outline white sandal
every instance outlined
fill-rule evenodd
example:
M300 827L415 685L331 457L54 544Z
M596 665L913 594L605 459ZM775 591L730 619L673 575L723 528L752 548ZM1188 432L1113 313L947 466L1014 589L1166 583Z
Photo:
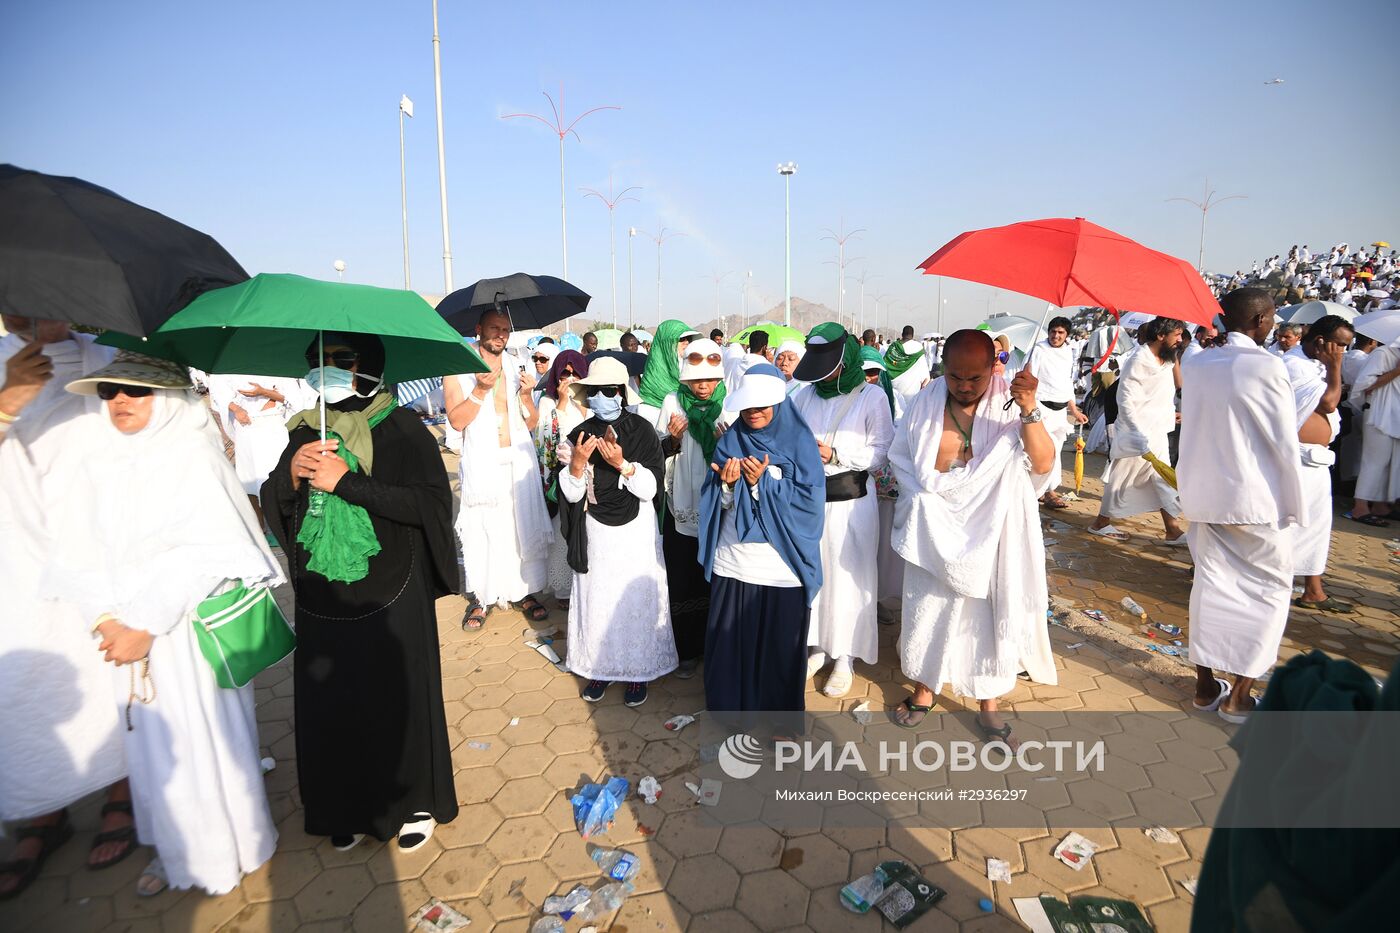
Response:
M829 659L824 652L819 651L809 654L807 666L807 679L812 679L818 674L827 663Z
M1112 540L1125 541L1129 539L1128 535L1120 531L1110 524L1098 529L1091 526L1086 528L1088 533L1095 536L1107 538Z
M147 866L138 880L136 887L136 894L141 897L150 897L160 894L169 887L169 881L162 862L158 855Z
M1196 710L1204 712L1212 712L1217 711L1223 702L1230 694L1232 688L1228 681L1220 678L1215 678L1216 682L1220 685L1221 689L1218 695L1212 702L1207 705L1203 706L1193 701L1192 705Z
M430 813L421 812L413 814L416 820L403 824L398 834L398 845L399 851L406 854L414 852L423 847L433 834L435 823ZM405 844L406 839L412 840ZM422 838L412 839L416 836Z
M823 689L823 693L828 697L837 698L845 696L851 688L853 679L853 673L851 669L842 667L839 663L829 676Z
M342 845L336 845L332 840L332 845L335 850L341 852L346 852L355 848L365 838L363 833L351 834L351 840L348 844Z

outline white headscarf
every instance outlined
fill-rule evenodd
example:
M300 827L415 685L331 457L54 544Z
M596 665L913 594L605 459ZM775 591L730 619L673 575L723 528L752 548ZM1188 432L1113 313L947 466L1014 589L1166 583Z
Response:
M87 460L59 521L56 538L65 544L46 569L38 589L44 598L74 601L91 622L107 611L129 626L162 635L187 622L195 606L231 580L277 585L284 581L247 498L224 452L205 405L186 390L156 389L149 423L135 434L124 434L111 423L109 405L102 404L102 454Z

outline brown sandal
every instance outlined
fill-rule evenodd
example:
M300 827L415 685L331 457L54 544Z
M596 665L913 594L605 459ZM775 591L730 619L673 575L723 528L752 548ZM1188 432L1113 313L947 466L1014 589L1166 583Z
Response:
M17 839L39 838L42 843L39 853L31 858L19 858L0 864L0 875L16 875L20 881L15 887L0 893L0 901L13 899L25 890L37 877L48 857L75 834L65 808L56 823L45 825L28 825L20 828L14 833Z
M125 843L124 847L118 855L107 860L95 863L89 861L86 866L88 870L95 871L105 869L120 863L137 848L137 837L134 819L126 825L96 834L91 845L90 852L106 844L113 843ZM105 802L101 809L101 815L105 817L113 813L123 813L129 816L134 815L131 800Z

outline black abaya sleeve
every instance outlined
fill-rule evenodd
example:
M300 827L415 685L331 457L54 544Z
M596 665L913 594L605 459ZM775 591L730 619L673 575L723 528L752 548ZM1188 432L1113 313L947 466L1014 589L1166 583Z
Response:
M292 526L298 492L293 489L289 463L300 445L294 442L300 431L293 431L289 442L277 464L260 489L260 503L266 521L272 533L284 551L290 554L290 546L299 530Z

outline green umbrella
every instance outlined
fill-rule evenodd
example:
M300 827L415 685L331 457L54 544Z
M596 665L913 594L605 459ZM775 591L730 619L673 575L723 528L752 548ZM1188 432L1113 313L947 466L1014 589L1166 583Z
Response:
M730 341L743 345L747 345L750 334L755 330L763 330L768 334L769 345L775 348L785 341L794 341L800 344L805 341L805 334L791 327L772 323L761 322L745 328L734 335Z
M487 372L488 366L416 292L316 280L295 275L262 273L243 283L206 292L168 320L146 339L108 331L98 342L175 361L210 373L303 377L308 371L306 348L326 330L377 335L384 342L386 365L383 379L387 384L450 374Z

